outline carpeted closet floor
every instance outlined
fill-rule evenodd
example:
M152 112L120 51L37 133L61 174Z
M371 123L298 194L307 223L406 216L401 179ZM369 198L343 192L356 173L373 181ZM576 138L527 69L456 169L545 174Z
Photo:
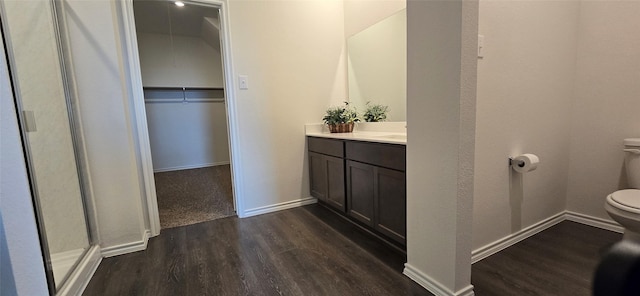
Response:
M155 173L155 180L161 228L170 228L203 222L236 215L234 211L230 169L229 164L203 168Z

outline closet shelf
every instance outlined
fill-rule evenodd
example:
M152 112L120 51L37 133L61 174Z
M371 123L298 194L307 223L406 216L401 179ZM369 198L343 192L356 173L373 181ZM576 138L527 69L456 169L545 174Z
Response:
M144 91L145 90L165 90L169 91L172 90L176 91L191 90L224 90L224 88L214 87L182 87L162 86L143 86Z
M188 103L207 102L219 102L224 103L226 99L222 98L204 98L200 99L149 99L145 99L145 103Z
M143 87L145 103L192 103L209 102L225 102L224 88L202 87L175 87L152 86Z

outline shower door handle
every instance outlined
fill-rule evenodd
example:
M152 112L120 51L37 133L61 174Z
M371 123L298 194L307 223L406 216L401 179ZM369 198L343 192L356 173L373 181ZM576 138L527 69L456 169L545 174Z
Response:
M23 110L22 112L23 116L23 120L24 126L26 132L35 132L37 131L36 122L35 118L34 111L28 110Z

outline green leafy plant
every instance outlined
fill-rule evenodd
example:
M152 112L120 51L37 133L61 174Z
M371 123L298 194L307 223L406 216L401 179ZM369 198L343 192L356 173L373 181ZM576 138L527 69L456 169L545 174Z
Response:
M344 106L339 106L329 107L326 111L325 115L323 118L324 123L328 125L342 124L347 123L352 123L360 121L357 112L355 108L349 105L349 102L344 102Z
M378 104L370 104L370 102L367 102L366 105L367 108L363 116L366 122L380 122L385 121L387 117L388 108L389 107L384 105Z

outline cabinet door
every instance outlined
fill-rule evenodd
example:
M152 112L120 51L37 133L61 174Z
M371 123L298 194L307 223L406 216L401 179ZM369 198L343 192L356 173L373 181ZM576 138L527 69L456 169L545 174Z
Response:
M348 205L347 210L348 215L365 224L372 227L374 226L373 220L374 210L375 167L370 165L352 161L347 161L347 201Z
M326 161L324 155L312 152L309 152L309 161L310 183L310 187L311 195L319 200L326 201L327 197L327 166Z
M344 159L330 156L325 156L327 174L326 178L327 180L327 187L326 202L343 213L345 212L345 168Z
M381 168L377 168L376 171L376 210L375 229L390 238L404 245L406 244L406 174L403 172Z

